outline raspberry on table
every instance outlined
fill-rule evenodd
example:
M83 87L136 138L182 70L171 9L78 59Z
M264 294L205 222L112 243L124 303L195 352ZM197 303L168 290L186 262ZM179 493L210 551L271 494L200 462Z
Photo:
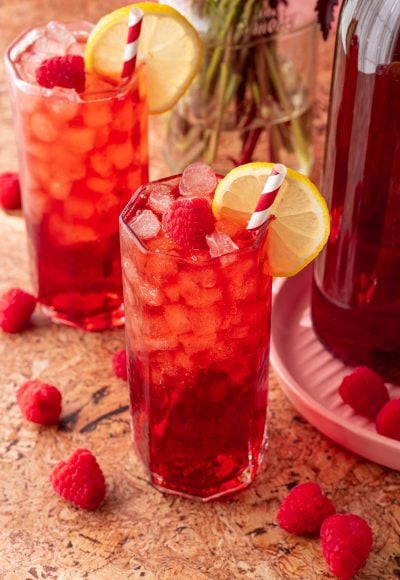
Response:
M400 398L399 398L388 401L382 408L376 418L376 431L380 434L393 439L400 441Z
M125 349L121 349L113 354L112 361L112 365L114 373L117 377L127 381L127 357Z
M93 454L88 449L77 449L66 462L62 461L53 469L50 475L50 481L54 490L64 499L68 501L77 507L89 510L94 510L104 501L106 493L106 488L105 479L102 471Z
M364 565L372 548L373 538L373 534L370 525L362 518L353 514L336 514L327 518L322 525L320 535L323 554L326 561L332 574L343 580L347 580L353 577Z
M291 534L304 535L313 535L319 533L321 525L326 518L336 512L336 510L331 500L324 495L319 484L310 481L298 485L292 489L283 501L277 514L278 523L281 528Z
M74 89L78 92L84 91L85 87L85 70L83 57L79 55L67 55L63 56L56 56L45 59L36 70L36 80L39 85L48 88L54 88L55 86Z
M339 393L343 401L352 407L354 412L372 420L375 418L385 403L389 401L389 396L388 391L382 378L370 369L366 367L356 367L353 372L344 378L339 388Z
M59 420L61 412L62 398L60 391L54 386L35 380L30 380L21 385L17 392L17 401L23 415L26 419L32 422L44 425L48 425L57 424Z
M15 210L21 208L21 196L19 178L18 174L14 172L6 172L1 174L0 175L0 205L3 209L8 210Z
M37 301L35 297L28 293L18 288L10 289L0 296L0 328L4 331L10 333L15 333L20 331L27 327L30 318L36 306Z
M200 197L194 197L185 199L178 199L174 201L167 212L163 215L163 225L165 230L174 241L180 246L189 250L202 249L207 247L206 236L212 233L215 227L215 219L208 200Z

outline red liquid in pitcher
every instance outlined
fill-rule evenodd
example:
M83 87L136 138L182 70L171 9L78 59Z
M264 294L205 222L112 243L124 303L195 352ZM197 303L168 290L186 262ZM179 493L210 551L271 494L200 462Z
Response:
M327 145L322 189L330 207L332 226L329 242L323 254L316 263L312 302L313 323L317 333L325 345L346 362L353 364L364 364L376 370L389 380L400 381L400 42L395 47L391 64L374 65L374 70L365 72L359 69L371 67L366 64L367 55L362 53L358 37L354 34L351 38L345 55L340 34L336 55L336 72L332 93L329 136Z

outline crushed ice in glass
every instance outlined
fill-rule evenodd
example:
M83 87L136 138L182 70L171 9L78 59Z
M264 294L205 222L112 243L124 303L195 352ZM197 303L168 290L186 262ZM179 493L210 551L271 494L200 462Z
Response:
M217 178L215 173L211 167L205 163L201 162L197 162L191 164L183 171L179 185L179 191L182 196L212 196L217 185Z
M161 224L159 220L155 214L150 210L145 209L144 211L138 212L135 216L129 223L131 228L138 238L145 240L150 239L156 236L160 230Z
M217 257L234 252L240 248L237 245L226 233L222 232L214 232L210 235L206 235L206 240L209 247L211 257Z
M59 23L54 21L50 21L46 27L45 35L48 40L52 40L60 45L64 48L64 55L66 50L66 49L76 42L75 36L63 25Z
M151 209L155 212L160 214L164 214L169 208L174 201L173 190L171 186L164 184L154 184L151 188L151 192L148 199L148 204Z

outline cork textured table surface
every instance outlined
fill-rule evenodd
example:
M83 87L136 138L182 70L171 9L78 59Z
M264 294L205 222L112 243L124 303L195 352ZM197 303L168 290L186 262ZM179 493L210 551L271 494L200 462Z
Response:
M151 487L131 448L129 429L128 395L126 383L114 377L111 368L111 354L124 345L124 330L90 333L55 325L37 317L32 328L21 334L0 336L0 405L2 416L0 428L0 578L8 580L43 579L142 579L217 580L246 579L256 580L293 579L311 580L331 577L323 560L319 540L286 535L276 524L276 514L281 500L296 483L309 479L318 481L340 511L354 512L366 518L374 530L374 549L357 579L400 579L400 474L357 457L338 447L303 420L285 398L272 372L270 377L269 420L269 446L265 464L252 487L231 499L206 505L162 494ZM98 511L88 512L75 509L54 494L48 480L50 470L78 447L88 447L96 455L106 476L107 500ZM53 18L73 20L79 15L93 21L122 3L115 0L18 0L0 0L0 53L19 32L30 26ZM63 394L63 415L59 427L41 428L22 420L15 398L16 388L31 377L57 384ZM13 285L30 289L24 225L21 216L0 213L0 292ZM333 38L325 45L321 41L315 125L316 161L313 177L318 178L321 162L333 42ZM16 170L17 163L3 66L0 64L0 171ZM163 119L154 119L152 123L152 176L156 178L167 171L157 145L162 139Z

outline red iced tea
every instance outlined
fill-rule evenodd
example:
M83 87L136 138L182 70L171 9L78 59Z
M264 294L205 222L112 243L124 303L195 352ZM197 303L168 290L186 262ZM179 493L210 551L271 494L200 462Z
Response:
M388 2L386 14L389 24L385 28L383 19L372 18L373 28L362 28L362 24L371 11L385 6L359 2L357 20L342 19L336 52L336 61L322 191L327 199L332 219L331 235L327 247L316 262L312 306L314 328L325 345L345 361L354 364L363 364L375 369L390 380L400 381L400 95L400 45L398 35L391 46L389 32L396 23ZM348 4L342 15L352 7ZM368 42L367 32L374 41Z
M84 93L59 87L48 89L38 86L35 79L35 71L44 59L55 55L82 54L91 26L87 22L64 26L53 22L46 26L28 32L15 42L8 51L6 60L15 119L22 185L24 215L26 219L33 275L39 300L54 319L89 330L98 330L123 324L122 291L118 228L118 217L134 190L148 178L147 126L147 111L141 79L141 71L130 81L120 86L87 73Z
M209 239L210 248L195 251L183 250L166 234L160 223L162 215L174 199L179 198L179 176L141 187L124 211L120 219L130 393L134 440L139 454L150 474L151 480L160 489L206 500L232 492L248 485L254 478L262 458L266 441L266 422L271 296L271 279L263 270L265 251L262 234L249 234L232 224L216 223L217 230Z

